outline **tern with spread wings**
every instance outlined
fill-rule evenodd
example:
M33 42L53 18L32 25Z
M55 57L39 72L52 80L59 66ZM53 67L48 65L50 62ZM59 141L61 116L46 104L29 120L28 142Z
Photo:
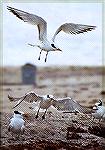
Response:
M15 108L23 101L30 103L37 102L39 102L39 107L37 113L36 118L38 118L38 116L40 108L43 109L45 109L44 116L43 114L42 119L45 119L45 115L49 107L52 105L56 108L57 108L58 112L59 110L64 111L68 111L72 113L72 112L76 113L75 112L87 114L91 112L92 111L88 108L79 104L76 100L73 100L73 99L69 97L65 98L62 98L56 99L51 95L40 96L36 94L36 93L32 91L33 92L30 92L19 98L13 97L9 95L8 96L9 100L14 102L17 101L18 101L16 105L12 108Z
M15 101L13 102L18 101L17 104L12 108L15 108L23 101L30 103L37 102L39 102L39 106L36 116L36 120L38 117L40 108L41 109L45 109L45 111L42 117L42 119L45 119L45 115L48 109L51 105L54 105L54 102L53 95L48 95L40 96L36 94L34 92L30 92L21 97L20 98L12 97L8 95L8 97L10 101Z
M92 30L96 28L96 26L86 25L70 23L65 23L60 26L56 31L53 37L51 42L48 41L47 36L47 23L44 19L39 16L33 14L20 10L7 6L7 9L11 12L17 17L23 21L33 25L37 25L39 33L39 41L38 43L40 44L32 45L34 44L30 44L28 45L35 47L33 46L37 46L40 50L41 49L38 60L40 60L41 55L42 51L46 51L45 63L47 61L47 57L49 52L52 51L63 51L59 48L58 47L54 42L56 36L59 32L64 31L65 33L72 34L77 34L87 32Z

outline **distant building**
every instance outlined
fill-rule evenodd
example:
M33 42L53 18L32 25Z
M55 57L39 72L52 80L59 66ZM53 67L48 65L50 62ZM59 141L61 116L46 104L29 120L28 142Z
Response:
M21 70L22 72L22 84L29 84L27 85L32 84L36 85L36 68L37 70L36 66L29 63L25 64L24 67L23 65Z

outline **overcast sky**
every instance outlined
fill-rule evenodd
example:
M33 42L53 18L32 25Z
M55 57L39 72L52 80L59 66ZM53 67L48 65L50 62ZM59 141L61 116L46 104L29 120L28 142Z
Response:
M96 66L98 65L102 65L102 4L100 3L4 3L3 6L3 65L23 65L28 62L28 63L32 63L36 65L42 66L59 65L92 65ZM41 59L39 62L38 58L40 50L39 48L33 47L28 46L27 43L30 43L35 44L38 40L38 33L37 26L33 26L22 21L16 17L11 13L7 10L7 6L15 7L16 8L40 16L47 21L48 29L47 28L48 34L48 38L51 39L54 33L59 26L64 23L70 23L68 22L74 23L90 25L94 25L98 27L94 30L90 32L82 34L74 35L67 34L63 32L60 32L56 37L55 41L59 48L63 50L63 52L50 52L46 63L44 61L45 56L46 52L42 52Z

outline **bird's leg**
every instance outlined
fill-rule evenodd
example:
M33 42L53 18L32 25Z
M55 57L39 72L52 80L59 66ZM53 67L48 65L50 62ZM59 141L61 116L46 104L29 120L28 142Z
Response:
M99 122L102 120L103 114L99 120Z
M40 60L41 55L42 51L41 49L38 60Z
M46 63L47 59L48 52L46 54L45 61Z
M100 122L102 118L100 118L99 121Z
M12 139L14 139L14 136L12 132Z
M19 135L20 137L19 133L16 138L18 140L20 140Z
M10 125L8 128L8 132L10 132Z
M96 117L92 117L93 122L95 118Z
M38 117L39 112L40 108L40 106L38 110L35 118L37 119Z
M45 119L45 115L47 111L47 109L46 109L43 116L42 115L42 119Z

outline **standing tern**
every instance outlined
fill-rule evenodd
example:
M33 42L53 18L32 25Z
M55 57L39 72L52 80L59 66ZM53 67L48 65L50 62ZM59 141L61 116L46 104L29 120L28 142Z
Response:
M13 116L11 120L10 118L10 123L8 129L8 131L14 133L19 136L19 134L23 134L24 133L25 125L24 127L25 121L23 119L23 114L22 113L18 111L14 111L14 115Z
M70 23L65 23L60 26L56 31L53 37L51 42L50 43L47 39L47 22L42 18L36 15L20 10L7 6L7 9L11 12L17 17L23 21L33 25L37 25L39 33L39 44L33 45L34 44L29 44L29 45L34 47L35 46L36 46L41 49L38 60L40 60L41 55L42 51L46 51L45 63L47 60L48 52L53 51L63 51L57 47L54 42L56 36L60 31L64 31L65 33L72 34L77 34L87 32L92 30L96 28L96 26L86 25Z
M99 123L101 120L101 119L105 120L105 106L103 104L102 100L100 98L99 101L96 103L95 104L93 108L93 111L92 116L94 117L93 120L94 118L99 119Z

